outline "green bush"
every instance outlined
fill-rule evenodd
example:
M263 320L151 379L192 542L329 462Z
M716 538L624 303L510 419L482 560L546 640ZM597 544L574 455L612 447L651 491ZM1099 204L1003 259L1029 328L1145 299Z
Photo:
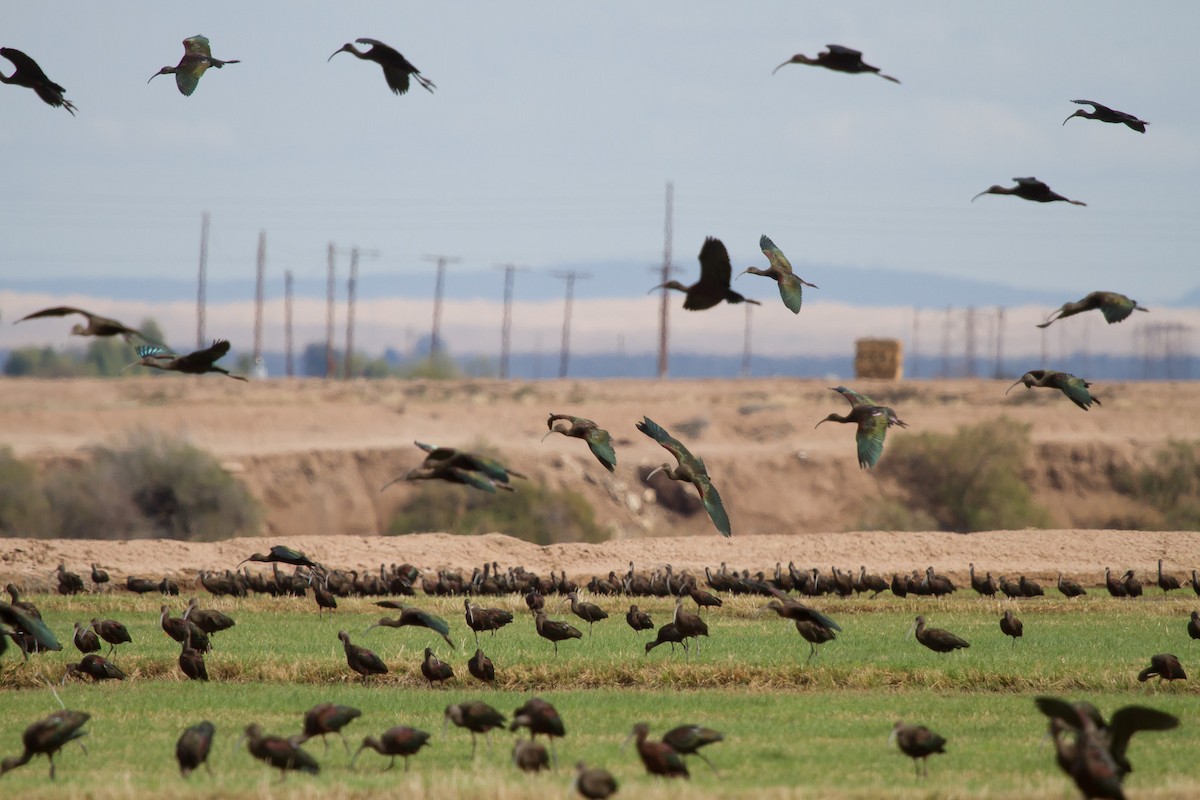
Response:
M1170 530L1200 530L1200 442L1194 441L1188 442L1172 440L1155 452L1152 464L1138 470L1126 469L1113 474L1113 485L1120 491L1161 514L1161 522L1155 521L1152 527Z
M389 535L429 532L445 532L469 535L500 532L541 545L574 541L597 542L606 538L596 523L593 510L582 494L569 490L553 490L539 484L520 482L514 492L500 491L493 494L463 486L433 484L421 486L394 515L388 530Z
M9 447L0 448L0 536L27 536L44 529L48 522L50 508L42 491L33 467L14 456Z
M224 471L213 456L180 439L144 432L134 434L121 446L95 448L92 460L79 470L55 474L44 489L55 517L52 535L68 538L122 539L156 537L196 540L212 540L256 533L259 516L257 504L241 482Z
M903 505L919 524L931 518L941 530L964 532L1042 527L1049 524L1049 514L1034 502L1032 490L1023 476L1030 448L1029 426L1002 417L994 420L961 427L953 434L932 433L894 437L881 465L881 472L895 476L905 496Z

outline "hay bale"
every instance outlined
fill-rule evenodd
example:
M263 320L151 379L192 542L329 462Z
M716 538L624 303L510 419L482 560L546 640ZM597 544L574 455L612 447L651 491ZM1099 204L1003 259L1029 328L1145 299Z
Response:
M855 374L857 378L870 378L892 380L900 380L903 375L903 352L901 340L893 339L870 339L860 339L855 342Z

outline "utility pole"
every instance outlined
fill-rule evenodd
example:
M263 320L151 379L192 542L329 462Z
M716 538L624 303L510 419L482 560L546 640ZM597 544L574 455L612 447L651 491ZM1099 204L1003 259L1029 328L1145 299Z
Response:
M749 377L751 370L751 314L753 306L749 303L745 303L744 341L742 359L739 375L744 378Z
M513 287L515 271L526 271L511 264L497 267L505 272L504 285L503 313L499 375L500 379L507 379L509 375L509 368L511 340Z
M965 373L967 377L975 378L976 372L976 318L974 306L969 306L966 310L965 324L966 328L965 337Z
M422 260L436 262L437 266L430 350L430 361L436 360L441 352L441 341L440 330L445 268L447 264L460 262L461 258L442 255L425 255Z
M661 282L665 284L669 280L673 270L672 261L673 215L673 181L668 181L666 185L666 204L664 228L664 247L663 262L661 268ZM660 297L659 350L658 354L657 373L660 379L665 378L668 371L668 335L669 293L667 289L663 287Z
M197 349L205 348L206 296L206 281L208 241L210 216L206 210L202 215L202 226L199 258L197 300Z
M326 332L326 362L325 379L334 378L335 366L333 334L334 328L336 288L335 281L336 247L332 241L328 243L327 256L327 309Z
M363 251L357 245L350 249L350 263L347 294L347 324L346 343L343 368L343 378L347 380L352 376L352 362L354 339L356 293L358 274L358 267L360 256L375 257L379 255L378 251Z
M294 349L293 326L293 273L288 269L285 273L285 307L284 311L285 341L285 368L286 376L290 378L294 376Z
M264 282L266 247L266 237L265 230L260 230L256 260L256 272L255 299L253 363L256 368L261 362L262 354L262 314L264 298Z
M590 273L573 270L551 272L553 276L565 280L566 284L564 315L560 359L559 378L566 378L568 369L570 344L570 327L573 303L574 285L576 279L587 279L591 277Z
M945 313L943 324L943 332L941 350L941 377L946 378L950 377L950 346L952 322L952 309L947 307Z
M919 307L913 306L912 328L909 359L912 363L909 377L914 378L918 377L919 355L919 315L920 311Z
M993 378L1000 379L1004 377L1003 360L1003 345L1005 321L1005 311L1003 307L997 307L996 312L996 326L997 330L995 346L995 361L993 374Z

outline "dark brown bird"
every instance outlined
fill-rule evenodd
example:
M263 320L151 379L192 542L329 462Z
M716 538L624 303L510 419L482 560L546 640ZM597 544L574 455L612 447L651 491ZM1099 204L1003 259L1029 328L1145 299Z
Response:
M1023 597L1044 596L1044 588L1037 582L1028 578L1022 574L1019 579L1018 584Z
M917 774L927 776L928 772L928 757L933 754L945 753L946 739L923 726L917 725L909 725L898 720L894 725L890 739L895 741L902 752L914 760L914 767ZM923 772L918 761L925 766Z
M578 617L588 623L589 627L589 637L592 633L592 627L594 622L603 620L609 617L608 613L597 605L579 600L577 591L571 591L568 595L571 605L572 612Z
M1070 102L1081 105L1089 105L1093 107L1093 111L1089 112L1083 109L1078 110L1064 120L1063 125L1072 118L1079 117L1096 120L1107 123L1123 124L1136 131L1144 134L1149 123L1125 112L1119 111L1089 100L1073 100Z
M1187 625L1187 631L1191 639L1195 640L1200 639L1200 611L1194 610L1191 613L1189 621Z
M15 584L10 582L6 585L5 590L10 595L10 605L28 616L38 620L43 619L40 611L34 603L20 600L20 593L18 588Z
M899 84L899 80L889 75L881 73L880 68L869 65L862 61L862 52L844 46L833 44L826 44L827 49L819 53L817 57L811 58L798 53L775 68L772 74L788 64L802 64L822 67L835 71L852 74L871 73L876 74L889 81Z
M472 739L472 759L476 752L476 734L484 734L490 751L490 731L497 728L502 728L506 722L506 718L496 709L488 704L481 701L448 705L444 712L444 731L448 723L452 722L458 727L467 729L471 733Z
M515 766L522 771L536 773L542 770L550 770L550 758L549 753L544 745L532 740L517 739L514 745L512 753L512 760Z
M182 649L178 661L181 671L191 680L209 681L209 677L204 659L203 652L185 644Z
M683 307L687 310L704 310L712 308L722 302L737 304L744 302L756 305L762 305L759 301L749 299L731 289L732 266L727 249L721 241L713 237L706 237L699 255L701 270L700 279L689 287L675 280L671 280L652 288L651 292L660 289L682 291L686 295Z
M370 626L367 630L379 627L401 628L406 627L423 627L438 633L451 648L456 648L449 636L449 626L446 620L416 607L404 607L396 619L382 618L376 623Z
M970 562L969 567L969 572L970 582L973 590L979 594L985 596L994 597L997 591L997 585L990 572L986 572L986 577L981 578L976 575L974 564Z
M675 644L682 644L686 653L688 646L685 638L674 622L663 625L658 629L656 639L645 644L645 650L647 654L656 647L662 644L668 643L672 644L672 651Z
M326 702L316 705L305 714L302 733L290 740L297 745L303 744L314 737L321 736L325 751L328 752L327 734L335 733L340 736L347 753L349 753L349 746L342 729L355 719L361 716L362 712L358 708Z
M1061 201L1080 206L1087 206L1084 202L1069 199L1052 191L1048 185L1034 177L1026 177L1022 178L1013 178L1017 185L1013 187L1005 187L994 185L976 195L971 201L985 194L1012 195L1027 200L1042 203Z
M1110 568L1105 567L1105 586L1111 597L1127 597L1128 593L1127 589L1120 579L1113 576Z
M170 608L163 604L160 608L160 626L167 635L177 643L188 645L202 652L208 652L212 649L207 635L198 625L183 617L170 617Z
M626 620L628 625L635 631L651 630L654 626L649 613L639 610L638 605L631 605L629 610L626 614Z
M102 639L110 644L110 649L107 655L111 655L116 645L133 642L126 627L118 621L112 620L101 620L94 618L91 621L91 629Z
M182 775L185 779L198 767L203 764L207 772L212 776L212 771L207 761L215 733L215 726L210 721L203 721L184 730L176 744L175 754Z
M11 84L33 89L44 102L53 107L62 107L74 116L77 109L75 105L64 98L65 89L49 79L36 62L22 51L7 47L0 47L0 55L10 61L16 69L9 77L0 73L0 83Z
M672 620L682 637L696 639L696 647L698 651L698 636L709 637L708 627L700 615L682 610L683 598L678 596L676 599L674 616ZM688 653L690 658L690 649Z
M467 625L475 634L476 641L478 644L478 632L488 631L492 633L513 621L513 614L507 610L496 608L482 608L471 603L469 599L464 598L464 614Z
M943 629L927 628L925 617L922 615L917 617L912 629L919 643L934 651L942 653L949 652L962 648L969 648L970 644L963 639Z
M347 631L338 631L338 637L343 643L347 662L351 669L361 675L365 683L371 675L388 673L388 669L381 659L373 652L363 647L352 644Z
M557 656L557 643L570 639L582 639L581 631L562 621L549 620L544 610L537 610L535 614L535 624L538 635L554 643L554 651Z
M550 742L551 757L556 767L557 762L553 739L565 736L565 726L556 708L550 703L534 696L515 710L509 728L513 732L524 726L529 732L532 741L540 734L546 736Z
M126 589L131 592L139 594L146 594L158 592L158 584L149 579L137 576L129 575L126 580Z
M701 502L719 533L726 537L731 537L731 524L719 494L713 484L702 459L694 455L679 441L673 437L663 428L648 417L643 416L643 421L634 424L637 429L660 444L665 449L675 457L677 464L673 467L668 463L663 463L646 476L645 481L658 472L663 472L673 480L692 484L699 494Z
M22 734L23 752L21 756L5 758L0 764L0 775L27 763L36 755L46 755L50 763L49 776L53 780L56 774L54 757L66 744L88 734L80 728L91 718L89 713L64 709L28 726Z
M94 563L91 566L91 578L94 584L102 584L110 582L110 575L103 569L99 568L98 564Z
M1122 583L1128 596L1131 597L1140 597L1143 593L1143 585L1136 577L1133 569L1126 571L1122 579Z
M593 455L609 472L614 472L617 461L610 434L606 430L599 428L595 422L585 418L568 415L551 413L547 421L548 433L543 436L543 440L552 433L556 432L569 437L581 439L586 442ZM560 420L567 424L553 424Z
M247 748L252 756L280 770L282 780L286 777L287 770L302 771L315 775L319 773L319 765L311 755L283 737L264 735L258 724L251 724L246 727L242 739L247 741Z
M681 755L669 745L662 742L656 742L648 739L649 726L645 723L637 723L629 737L636 739L635 745L639 755L648 773L668 777L677 777L690 778L689 772Z
M681 755L695 755L702 759L716 775L717 769L699 749L714 743L724 741L723 734L715 730L696 725L687 724L675 727L663 735L662 741Z
M618 783L608 771L600 768L588 768L585 762L581 761L576 764L576 773L573 785L577 793L588 800L605 800L615 794L618 789Z
M1077 301L1064 303L1060 308L1051 313L1046 322L1036 325L1040 328L1047 328L1056 321L1088 311L1099 309L1108 324L1120 322L1129 317L1135 310L1145 312L1150 311L1146 307L1139 305L1137 301L1117 292L1094 291Z
M366 736L351 760L352 768L359 754L365 749L372 749L379 753L390 757L390 762L384 771L393 769L396 755L403 757L405 772L409 769L409 757L415 754L429 742L430 734L421 730L405 726L396 726L386 731L378 738Z
M219 373L231 378L245 382L247 378L229 373L226 369L215 365L215 362L227 354L231 346L227 340L215 340L210 347L181 356L171 352L165 347L154 345L144 345L134 348L140 360L131 364L124 369L138 365L166 371L172 371L196 375L208 373Z
M95 632L88 627L84 627L81 622L74 622L74 630L73 641L78 650L83 653L94 653L99 651L101 647L99 638Z
M313 561L300 551L285 545L276 545L271 547L267 554L255 553L238 563L237 568L248 562L282 564L298 567L305 567L319 573L324 573L324 567L318 563Z
M1027 371L1005 391L1006 396L1016 385L1024 384L1026 388L1038 387L1059 389L1073 402L1085 411L1089 410L1092 404L1102 405L1100 399L1090 393L1091 382L1069 373L1053 370L1041 369Z
M236 624L234 620L221 612L209 609L203 609L199 608L197 599L192 598L182 617L195 624L204 633L211 635L232 627Z
M1157 584L1164 593L1182 588L1178 578L1172 575L1164 574L1162 568L1163 560L1159 559L1157 563Z
M123 680L127 677L118 667L103 657L95 654L89 654L84 656L80 662L67 664L64 679L68 676L80 674L90 677L96 682L107 680Z
M435 682L441 683L453 678L454 674L451 667L434 656L432 649L427 647L424 652L424 659L420 668L422 674L432 688Z
M228 64L240 63L240 60L220 60L212 57L210 43L207 37L198 35L182 40L185 52L176 66L164 66L158 72L151 76L150 80L159 75L174 74L179 92L185 96L190 96L195 90L201 77L210 67L219 69Z
M1057 581L1057 588L1065 597L1070 598L1086 595L1086 591L1078 582L1064 577L1060 571Z
M1186 680L1187 676L1177 657L1172 654L1156 654L1151 657L1150 666L1140 672L1137 677L1140 682L1144 682L1157 675L1161 681Z
M58 583L57 590L58 594L63 595L73 595L86 591L82 578L77 574L66 569L64 564L60 563L55 571Z
M1016 639L1023 636L1023 623L1015 616L1011 610L1006 610L999 623L1002 633L1007 636L1012 637L1012 644L1015 646Z
M794 623L797 630L801 637L810 644L810 654L806 662L820 654L816 646L835 640L837 636L835 630L812 621L796 619Z
M410 89L410 77L415 78L422 87L432 94L436 86L433 82L423 77L418 69L396 50L380 41L370 38L359 38L354 41L362 45L371 45L366 51L360 52L350 43L345 44L330 56L326 63L339 53L348 52L360 59L372 61L381 66L389 88L397 95L405 94Z
M473 656L468 660L467 664L468 672L478 680L489 684L493 684L495 680L495 670L492 660L485 655L482 650L477 648Z

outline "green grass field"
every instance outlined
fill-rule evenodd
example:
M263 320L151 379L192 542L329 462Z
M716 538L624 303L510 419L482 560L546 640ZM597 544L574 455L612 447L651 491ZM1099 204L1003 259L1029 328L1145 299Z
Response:
M31 597L64 644L63 652L36 656L25 666L12 650L0 661L0 755L19 754L22 729L59 706L39 676L58 682L68 661L79 660L70 640L72 621L116 617L129 627L135 643L118 648L116 660L131 680L98 685L73 680L57 690L66 706L91 713L86 755L72 744L59 757L58 780L50 784L42 757L0 779L4 797L284 796L365 797L394 791L410 797L568 797L573 764L580 759L612 770L625 797L1010 797L1077 797L1071 782L1057 770L1033 696L1044 693L1093 700L1106 713L1135 702L1178 714L1183 724L1173 732L1138 734L1129 752L1136 769L1125 783L1130 797L1193 797L1200 793L1200 689L1193 684L1139 684L1134 677L1154 652L1175 652L1188 668L1200 663L1184 627L1196 597L1152 592L1138 601L1116 601L1096 594L1077 603L1048 598L1013 603L981 600L964 591L952 599L820 599L813 603L843 624L844 633L807 664L808 645L759 598L733 598L707 617L712 634L689 661L666 645L645 656L645 634L633 634L622 619L628 600L597 598L613 616L581 641L564 642L556 659L549 643L539 638L520 598L481 601L515 611L514 623L480 642L497 667L497 689L480 686L465 671L475 643L462 618L462 600L417 597L414 603L449 619L457 651L423 628L363 630L385 612L364 600L342 600L335 615L319 620L311 600L201 600L237 618L237 627L213 637L209 685L186 681L176 665L177 647L158 627L159 596ZM318 739L305 746L323 764L320 776L292 775L285 781L234 744L249 721L281 736L299 733L303 712L323 700L357 706L364 714L345 729L352 745L403 723L434 732L433 744L412 759L412 772L383 771L387 759L364 751L354 769L336 736L327 755ZM507 714L534 693L556 704L567 726L567 737L557 745L559 768L549 775L525 777L509 763L513 734L497 732L472 762L469 733L453 728L441 733L446 704L482 698ZM692 759L690 785L647 777L626 736L637 721L649 722L652 736L685 721L718 728L727 738L706 751L721 774ZM916 779L911 762L886 741L896 719L926 724L949 739L948 754L931 759L929 779ZM217 725L212 777L200 771L184 782L173 763L174 742L183 728L203 718ZM347 667L336 634L340 628L384 658L392 673L365 687ZM950 654L931 653L905 634L917 613L971 641L971 649ZM457 675L447 688L428 689L417 669L426 645L455 667ZM1015 607L1027 634L1014 648L997 628L1003 608ZM669 620L670 602L641 599L659 625ZM573 620L566 603L548 599L552 618Z

